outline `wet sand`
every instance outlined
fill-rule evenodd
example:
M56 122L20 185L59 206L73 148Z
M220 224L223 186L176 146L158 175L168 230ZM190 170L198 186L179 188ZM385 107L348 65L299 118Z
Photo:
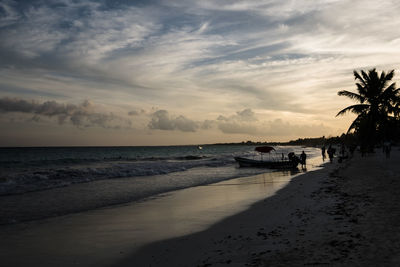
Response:
M158 241L203 231L220 220L245 210L254 203L274 194L288 183L293 176L290 172L275 172L249 177L238 178L204 186L199 186L175 191L138 202L134 202L123 205L119 205L58 217L10 225L4 225L0 227L0 256L5 266L111 266L118 262L122 261L141 247ZM51 197L56 193L49 191L46 199L46 192L42 192L36 201L47 201L51 205ZM41 206L31 203L32 211L45 212ZM91 190L95 193L98 183L94 183ZM74 191L79 196L80 191ZM73 200L75 195L69 195ZM66 188L61 190L71 190Z
M400 209L398 204L400 200L400 151L395 148L390 159L386 159L381 152L362 158L358 154L352 159L340 164L329 164L324 170L312 172L298 177L272 197L257 203L246 211L226 219L203 232L159 242L146 246L113 266L299 266L308 265L323 266L400 266Z

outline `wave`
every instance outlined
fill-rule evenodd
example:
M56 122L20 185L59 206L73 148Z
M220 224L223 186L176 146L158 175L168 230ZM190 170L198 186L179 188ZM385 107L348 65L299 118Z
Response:
M29 152L22 149L14 149L11 154L3 153L0 157L0 195L18 194L66 186L73 184L109 179L121 178L134 179L146 179L151 186L161 186L152 182L157 175L156 183L176 183L196 184L200 181L213 181L217 176L221 178L252 174L254 171L241 170L235 173L235 165L234 156L252 156L254 148L250 147L226 146L206 147L200 152L189 147L157 148L150 147L146 148L137 148L135 153L124 153L126 148L116 148L110 149L96 148L40 149L35 149ZM278 150L285 154L291 151L300 152L303 148L297 147L285 147ZM310 149L305 152L312 157L320 155L320 151L316 149ZM197 167L201 169L195 181L191 181L193 175L192 171L198 170ZM221 168L223 171L216 174Z
M105 162L128 161L136 162L134 161L154 161L177 160L195 160L211 158L208 156L200 155L185 155L187 156L159 157L144 157L146 158L138 157L131 158L129 157L111 157L109 158L105 157L101 159L89 158L69 158L53 159L31 160L14 160L16 159L8 160L0 160L0 165L8 165L9 169L13 165L24 165L25 167L32 166L62 165L69 164L77 164L88 163Z
M28 171L23 171L2 175L0 182L0 195L4 195L17 194L59 187L66 186L77 183L88 182L105 179L150 176L159 175L163 175L175 172L180 172L197 167L217 167L235 163L232 158L221 158L217 160L215 158L199 156L183 156L185 157L157 158L148 158L140 160L135 159L125 160L117 159L98 161L78 160L73 163L80 163L81 165L58 167L52 167L49 163L47 168L32 168ZM63 162L71 162L64 159Z

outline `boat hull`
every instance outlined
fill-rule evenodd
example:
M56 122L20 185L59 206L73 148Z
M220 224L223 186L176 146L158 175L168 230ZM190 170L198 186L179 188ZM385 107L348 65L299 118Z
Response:
M277 161L270 161L256 160L245 158L239 157L235 157L235 159L239 164L240 167L257 167L275 169L286 169L297 168L299 162L291 160Z

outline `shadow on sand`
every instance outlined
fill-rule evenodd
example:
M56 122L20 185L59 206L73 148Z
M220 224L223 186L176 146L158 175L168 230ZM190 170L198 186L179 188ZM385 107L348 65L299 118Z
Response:
M281 189L274 195L254 204L248 209L240 213L222 220L203 231L183 236L152 243L143 247L128 255L113 266L207 266L233 263L243 266L248 263L260 260L260 256L282 247L282 242L290 242L294 240L284 239L280 237L285 228L291 231L297 231L303 222L302 214L297 214L310 205L309 195L319 188L319 182L323 176L327 174L334 166L327 166L326 168L307 173L293 178L288 185ZM297 257L303 257L300 253Z

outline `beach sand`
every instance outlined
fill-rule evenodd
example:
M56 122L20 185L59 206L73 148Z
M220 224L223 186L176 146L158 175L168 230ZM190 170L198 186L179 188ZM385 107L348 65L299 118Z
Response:
M25 266L29 265L52 266L289 266L312 265L347 266L398 266L400 254L400 210L397 205L400 199L400 163L400 151L394 147L391 159L386 159L381 152L362 158L357 154L351 159L342 163L327 163L325 168L296 176L290 182L265 176L257 176L249 180L243 179L226 181L220 186L202 186L176 191L145 202L100 209L27 223L0 226L0 266ZM278 191L272 196L262 190L266 182L276 184ZM181 210L171 209L166 201L171 201ZM141 227L146 227L148 232L143 232ZM137 243L138 235L141 242Z
M396 148L390 159L386 159L379 151L375 154L362 158L357 154L352 159L339 164L328 164L324 170L312 172L298 177L274 196L256 204L246 211L229 218L200 233L155 243L145 247L114 266L300 266L305 265L354 266L400 266L400 209L398 205L400 198L400 153Z

